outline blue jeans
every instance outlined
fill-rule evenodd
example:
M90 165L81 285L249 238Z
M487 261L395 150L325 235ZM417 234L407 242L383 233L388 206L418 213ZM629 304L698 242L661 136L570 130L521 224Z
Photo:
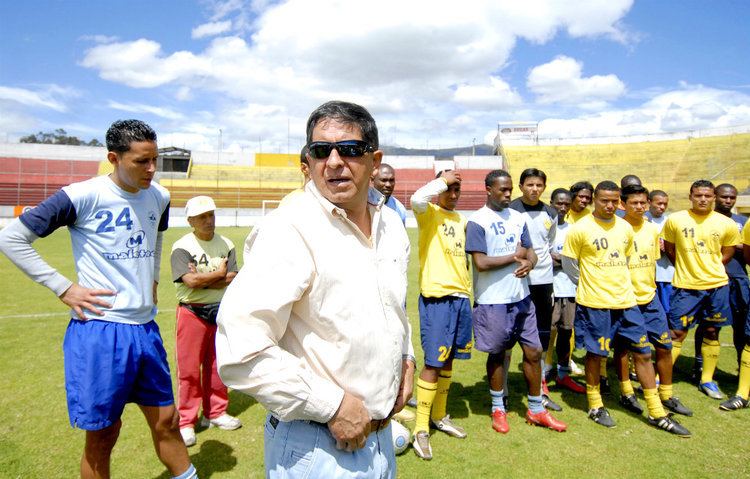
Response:
M396 477L396 466L391 429L391 425L379 431L371 433L367 438L365 447L352 452L337 449L335 440L325 424L299 420L286 422L280 421L268 414L264 425L265 454L264 452L266 477L271 479L314 478L326 479L331 478L366 478L391 479Z

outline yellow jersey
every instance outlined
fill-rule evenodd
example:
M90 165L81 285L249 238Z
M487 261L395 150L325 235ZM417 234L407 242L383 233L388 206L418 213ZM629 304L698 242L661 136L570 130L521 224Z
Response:
M631 226L634 232L633 253L629 258L628 266L630 271L631 280L638 305L648 304L656 295L656 263L661 255L659 243L659 228L649 221L644 221L641 225Z
M733 246L740 243L739 233L736 224L729 218L713 211L706 215L698 215L689 210L684 210L670 215L662 231L661 236L664 240L675 245L675 273L672 284L676 287L697 290L706 290L728 285L728 277L722 259L721 248L725 246Z
M742 243L746 246L750 246L750 221L748 221L743 228L742 233Z
M591 210L587 207L580 212L576 212L571 209L568 211L565 217L565 222L571 224L575 223L581 219L591 214Z
M420 289L423 296L436 298L456 294L464 295L469 298L471 287L471 283L465 251L467 219L461 213L444 209L430 202L423 213L415 213L419 231L418 243L419 247L420 275Z
M633 228L624 220L615 216L611 221L604 221L592 215L586 215L571 226L563 247L563 255L578 261L580 274L576 295L576 302L587 307L603 309L627 309L637 304L626 258L633 253Z

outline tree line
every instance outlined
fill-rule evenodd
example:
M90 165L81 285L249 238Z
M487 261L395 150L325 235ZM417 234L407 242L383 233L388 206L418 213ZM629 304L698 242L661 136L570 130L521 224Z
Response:
M104 146L98 139L94 138L87 142L75 136L69 136L64 129L56 129L52 132L44 132L40 131L35 134L31 134L23 137L18 140L22 143L54 144L63 145L92 146L100 147Z

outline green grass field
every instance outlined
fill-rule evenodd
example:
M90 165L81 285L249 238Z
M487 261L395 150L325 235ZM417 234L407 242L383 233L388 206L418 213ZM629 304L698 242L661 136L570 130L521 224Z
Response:
M525 383L518 367L520 352L516 350L510 377L510 434L496 434L489 426L489 394L484 372L485 354L475 351L471 360L456 362L447 412L468 430L469 437L462 441L437 433L432 438L434 461L421 462L410 449L398 459L399 477L419 479L461 477L604 477L646 475L653 477L750 477L750 411L720 412L717 402L702 395L688 381L686 373L692 362L693 342L686 343L676 376L675 393L696 412L694 417L679 420L694 433L692 439L681 439L649 427L643 417L634 417L617 406L616 396L603 397L619 426L608 430L585 418L586 397L552 390L552 398L565 408L555 415L570 426L567 433L557 433L525 425ZM0 478L76 478L84 434L69 427L65 402L62 341L68 320L66 307L47 290L22 275L5 257L0 257L0 271L4 279L0 297L6 309L0 315L0 363L4 370L0 400ZM245 425L237 431L198 430L198 445L188 449L202 479L263 477L262 423L266 412L251 398L232 391L229 413L239 416ZM153 451L148 429L137 407L131 405L126 408L121 435L113 456L113 477L144 478L169 478ZM174 228L166 233L159 291L159 312L157 318L174 372L175 300L168 261L171 244L189 230ZM70 278L74 278L68 234L62 230L34 244L47 260ZM725 393L733 393L736 386L736 357L728 330L723 333L720 363L716 377ZM416 300L418 267L415 230L409 231L413 246L409 275L408 313L414 326L414 345L420 352ZM218 232L231 238L240 249L247 231L243 228L220 228Z

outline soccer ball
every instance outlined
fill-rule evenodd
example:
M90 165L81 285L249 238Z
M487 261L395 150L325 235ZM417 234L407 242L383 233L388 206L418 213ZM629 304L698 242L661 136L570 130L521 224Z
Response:
M398 421L392 420L391 423L392 436L394 449L396 455L399 455L405 452L408 447L410 443L411 435L410 431Z

